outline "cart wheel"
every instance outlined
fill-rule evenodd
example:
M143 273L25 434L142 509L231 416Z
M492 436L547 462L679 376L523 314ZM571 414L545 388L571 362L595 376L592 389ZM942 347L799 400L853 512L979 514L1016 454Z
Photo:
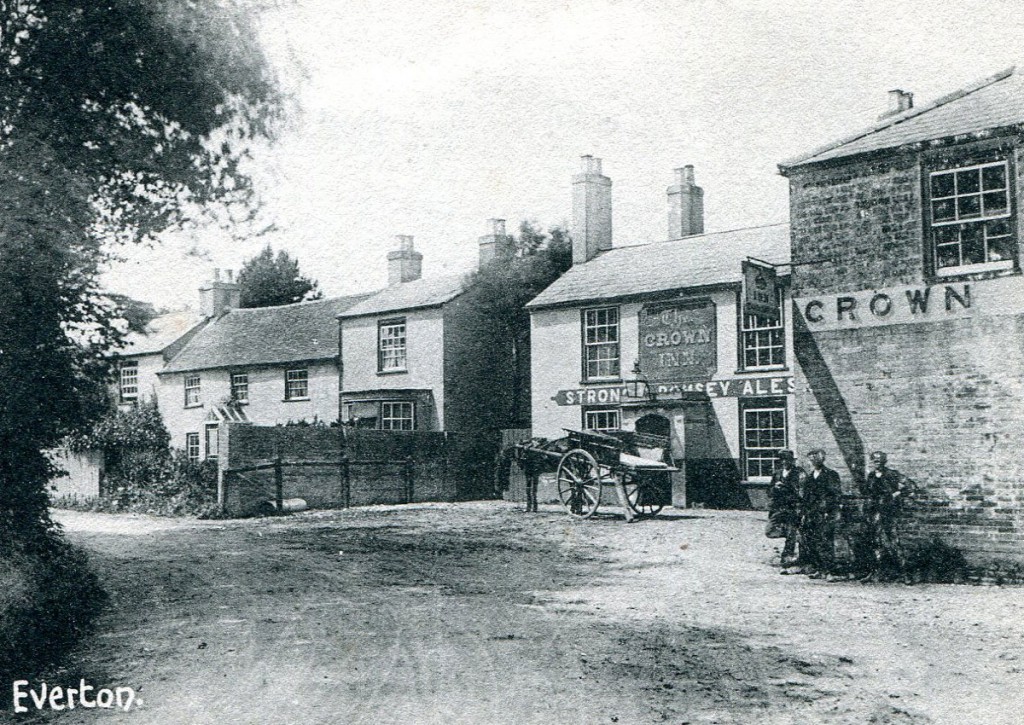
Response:
M598 509L601 493L601 470L596 460L588 451L577 449L568 452L561 458L557 471L558 496L570 515L581 518L589 518Z
M640 516L655 516L662 510L663 504L657 503L660 497L658 489L649 482L633 477L624 480L624 487L627 499L632 510Z

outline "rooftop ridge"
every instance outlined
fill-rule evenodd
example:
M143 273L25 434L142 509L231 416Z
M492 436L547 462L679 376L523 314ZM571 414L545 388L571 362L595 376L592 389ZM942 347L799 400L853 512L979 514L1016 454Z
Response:
M635 249L639 247L658 245L670 243L690 241L726 234L778 227L789 226L790 222L786 221L776 222L719 230L686 236L660 240L618 245L602 252L599 256L604 256L617 250Z
M862 130L815 148L810 151L785 160L778 164L780 171L806 162L817 156L886 129L974 93L1014 75L1017 69L1015 65L986 77L936 99L928 103L888 117Z
M304 300L297 302L287 304L245 308L241 307L231 308L228 313L245 313L292 308L296 308L302 306L312 306L318 304L326 304L343 300L369 296L376 294L379 290L360 293L349 295L342 295L333 297L314 300Z

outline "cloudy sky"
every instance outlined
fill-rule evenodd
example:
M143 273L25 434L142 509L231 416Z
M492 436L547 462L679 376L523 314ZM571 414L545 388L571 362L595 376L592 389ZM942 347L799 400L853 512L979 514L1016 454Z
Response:
M299 90L301 114L288 134L261 156L256 174L277 231L260 239L233 241L213 230L167 240L155 249L136 249L107 275L109 287L171 308L195 303L197 285L217 267L236 269L268 241L289 251L330 296L377 288L386 282L385 256L397 234L412 234L424 258L424 276L469 270L476 262L476 241L490 217L537 220L545 226L569 221L570 181L582 154L598 155L612 181L615 244L665 239L665 193L675 167L692 163L705 194L706 230L713 231L787 220L787 183L777 174L776 163L870 124L884 109L889 88L914 91L917 106L1023 60L1024 16L1013 0L946 4L932 1L640 0L503 0L432 0L424 5L396 0L297 0L295 6L264 20L268 51Z

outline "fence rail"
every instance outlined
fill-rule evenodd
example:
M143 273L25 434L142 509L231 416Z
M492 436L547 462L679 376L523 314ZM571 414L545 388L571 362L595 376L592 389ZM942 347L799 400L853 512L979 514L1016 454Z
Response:
M338 459L286 459L279 456L273 459L257 461L251 464L222 469L226 477L236 477L258 487L259 483L243 474L264 471L273 471L274 485L274 498L277 511L281 511L285 497L284 492L284 473L287 468L321 467L337 467L339 472L340 494L338 498L341 508L350 508L352 495L352 466L370 466L377 467L392 466L401 467L403 503L411 503L415 500L416 461L410 456L399 459L376 458L354 459L344 456Z

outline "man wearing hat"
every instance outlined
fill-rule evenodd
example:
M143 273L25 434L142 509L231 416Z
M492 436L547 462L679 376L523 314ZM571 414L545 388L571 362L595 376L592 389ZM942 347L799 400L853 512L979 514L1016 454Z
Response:
M800 540L804 548L801 558L812 578L821 578L834 573L834 540L836 526L839 520L842 492L839 474L825 465L826 453L821 449L815 449L806 454L812 468L805 478L802 497L803 509Z
M913 495L914 486L906 477L887 466L887 455L880 450L870 454L871 471L866 475L861 492L865 498L864 511L868 525L874 557L871 563L872 571L862 580L875 582L893 579L901 575L907 578L906 563L899 530L900 520L904 503Z
M769 500L769 530L780 533L786 540L781 556L782 573L790 573L787 567L797 564L796 554L801 514L801 505L804 471L796 465L793 451L786 449L778 450L776 464L768 494Z

